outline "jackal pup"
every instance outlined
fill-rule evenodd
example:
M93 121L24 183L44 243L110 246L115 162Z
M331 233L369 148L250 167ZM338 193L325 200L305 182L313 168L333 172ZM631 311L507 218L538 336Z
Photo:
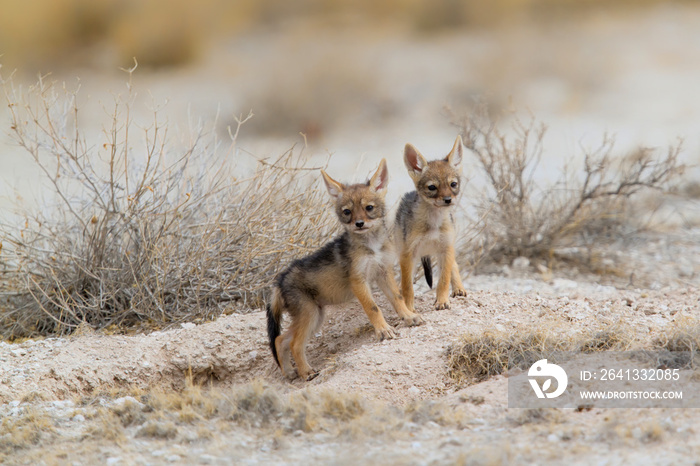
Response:
M305 347L310 334L323 322L323 309L325 305L338 304L349 301L354 296L358 299L380 339L396 337L395 331L385 320L381 311L372 298L370 284L375 281L387 297L398 314L407 325L417 325L423 322L421 317L407 308L398 290L393 271L394 255L393 244L385 220L385 197L388 179L386 161L382 159L379 168L369 181L363 184L345 185L334 180L322 170L323 178L329 193L334 198L336 213L345 230L342 234L312 254L295 261L277 277L270 303L267 308L268 333L272 354L287 378L294 378L295 374L291 364L290 351L296 363L299 377L308 381L318 374L306 362ZM290 313L291 323L290 328L280 335L283 311Z
M432 288L431 256L436 257L440 273L437 287L435 309L449 309L449 287L451 283L454 296L466 296L455 257L455 223L451 211L456 202L460 189L461 177L462 139L458 136L450 153L443 159L428 162L412 144L406 144L404 152L404 162L410 176L416 186L416 190L405 194L400 202L395 221L395 233L400 259L402 295L408 308L414 311L413 275L417 258L421 257L427 282Z

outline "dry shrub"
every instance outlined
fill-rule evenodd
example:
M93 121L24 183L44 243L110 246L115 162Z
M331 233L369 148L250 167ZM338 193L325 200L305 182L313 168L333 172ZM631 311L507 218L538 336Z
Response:
M134 99L130 84L126 96L116 96L109 123L100 138L90 138L81 127L83 117L77 103L78 91L68 91L43 80L24 92L4 81L5 95L11 111L13 137L38 167L51 188L54 203L35 211L23 210L21 221L0 223L4 269L0 287L4 301L0 308L0 335L5 338L70 333L84 323L96 328L157 327L185 321L209 319L235 307L261 305L265 290L282 265L326 241L336 224L325 205L328 197L319 189L317 173L303 154L291 149L274 160L250 160L249 165L224 155L213 131L198 127L182 148L174 141L155 110L151 124L139 129L132 116ZM231 132L234 154L237 129Z
M583 149L583 166L577 171L565 166L559 179L547 186L539 186L535 179L544 147L543 143L546 127L531 117L525 121L515 114L510 115L512 121L509 131L502 130L500 123L490 115L485 105L479 103L472 114L462 117L452 115L454 124L459 128L465 145L473 154L486 182L486 193L476 206L479 218L474 227L479 233L474 240L461 244L462 254L471 264L478 264L480 260L498 262L509 261L517 257L550 259L568 247L610 242L632 224L628 214L631 199L644 190L665 190L678 181L686 167L679 162L680 144L668 148L665 156L659 157L654 149L641 147L623 157L614 156L614 138L605 135L599 147L592 150Z
M540 359L547 359L555 362L570 352L622 351L628 349L633 341L632 332L619 324L599 329L595 329L572 335L568 335L540 329L524 329L516 333L489 331L477 334L466 334L448 348L447 352L448 364L448 375L460 385L477 383L514 368L526 369Z

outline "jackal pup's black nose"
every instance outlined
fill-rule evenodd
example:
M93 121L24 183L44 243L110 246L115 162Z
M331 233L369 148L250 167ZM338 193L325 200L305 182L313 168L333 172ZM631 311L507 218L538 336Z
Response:
M443 200L445 204L451 204L451 199L452 201L451 197L444 197Z
M357 228L362 228L364 226L365 222L363 221L356 221L355 224Z

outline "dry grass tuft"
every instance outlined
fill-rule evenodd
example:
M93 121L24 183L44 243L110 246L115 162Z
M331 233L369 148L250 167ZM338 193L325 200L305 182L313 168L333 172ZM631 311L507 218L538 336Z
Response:
M280 440L286 435L302 432L317 432L360 439L375 435L396 434L406 426L434 422L443 426L463 425L464 415L461 411L433 401L419 401L403 408L365 399L356 393L345 393L327 390L319 391L308 389L284 393L280 388L259 380L224 390L214 387L203 387L192 383L190 377L183 391L153 389L140 396L139 401L127 395L114 400L100 396L100 406L93 410L93 414L83 411L90 424L87 435L94 439L103 439L119 444L132 436L168 439L190 438L193 431L199 439L212 437L211 425L228 426L232 424L250 429L263 429Z
M257 426L270 423L273 420L281 416L284 411L284 401L276 389L260 381L257 381L246 385L234 392L232 399L234 410L231 417L235 420L248 422Z
M103 408L99 408L85 432L85 436L92 439L109 441L118 444L122 444L127 440L126 430L118 414L109 409Z
M652 341L652 351L647 353L656 359L656 367L661 367L685 369L697 369L698 365L695 359L700 349L700 322L694 319L681 317L676 320Z
M477 163L487 182L486 193L476 207L479 214L474 229L480 233L467 244L461 245L462 255L469 263L478 265L480 261L509 262L518 257L537 258L549 261L557 256L557 252L573 246L586 246L593 249L613 240L632 225L629 213L631 200L645 190L663 191L678 183L685 167L679 160L680 144L669 147L665 155L659 156L654 149L642 147L623 157L614 157L614 139L605 134L598 148L583 150L584 159L582 168L573 171L567 166L559 179L548 186L538 186L535 175L544 149L543 144L546 127L531 117L526 121L514 114L508 115L512 122L509 131L502 130L500 123L490 116L485 105L478 105L472 114L460 117L453 114L453 122L459 128L465 145L474 154ZM564 254L563 260L570 259Z
M675 352L688 352L694 354L700 350L700 322L693 319L686 319L680 318L673 322L673 324L655 339L654 346Z
M634 340L632 332L620 325L601 328L578 334L570 335L539 329L525 329L516 333L488 331L480 334L467 334L449 348L447 352L449 376L459 385L467 385L480 382L514 368L526 369L540 359L547 359L555 362L566 352L589 352L628 349Z
M140 437L147 437L163 439L172 439L176 437L178 433L178 429L173 422L161 422L156 420L152 420L147 422L137 431L136 435Z
M602 351L622 351L630 349L635 340L634 333L628 328L622 325L617 324L588 332L576 342L576 346L575 351L590 353Z
M551 334L540 330L536 330L530 333L524 332L518 335L510 334L503 332L488 331L483 333L465 335L448 349L448 365L449 375L460 384L465 382L472 383L482 381L499 374L511 368L528 366L540 359L547 357L554 351L565 351L566 347Z
M140 129L131 116L134 95L117 96L102 140L88 140L81 127L82 117L77 102L78 91L67 91L42 80L25 92L14 88L11 81L4 81L5 96L10 106L14 139L37 165L55 195L55 203L37 211L23 211L21 223L3 222L0 227L3 244L4 269L0 289L4 301L0 306L0 336L6 338L71 333L83 325L98 329L157 328L186 321L211 319L230 309L260 306L267 286L284 263L315 248L331 235L336 223L325 208L326 195L319 189L317 171L299 151L290 150L273 160L251 160L247 168L231 160L242 118L234 129L228 157L213 132L199 127L182 148L168 136L168 126L160 121L156 110L151 125Z
M463 413L451 409L438 401L426 400L420 400L409 404L405 409L406 414L413 423L424 424L428 422L433 422L443 426L461 425L464 420Z
M17 416L6 416L0 423L0 453L9 453L17 449L26 449L31 448L37 444L43 439L51 435L55 430L53 421L49 415L44 411L30 406L25 406Z
M560 410L556 408L533 408L529 409L522 409L516 410L516 414L508 420L517 426L521 426L529 424L546 424L561 423L563 420L563 416Z
M133 425L141 425L145 420L144 405L132 397L124 397L117 400L117 402L111 408L112 413L120 420L122 425L126 427Z

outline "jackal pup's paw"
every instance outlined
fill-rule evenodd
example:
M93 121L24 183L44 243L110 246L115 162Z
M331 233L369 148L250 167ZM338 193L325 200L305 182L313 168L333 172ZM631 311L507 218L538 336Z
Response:
M436 310L445 310L450 309L450 305L449 301L444 301L446 302L436 302L435 307Z
M401 318L405 325L410 326L416 326L425 323L425 320L418 314L414 314Z
M397 334L394 328L388 325L384 327L380 328L375 328L375 334L381 342L386 339L392 339L396 338Z
M452 294L452 297L466 297L467 295L467 293L465 289L456 289L458 290L454 290Z
M302 372L298 373L298 377L303 381L308 381L312 380L317 377L320 373L320 372L312 368L311 368L306 372Z

